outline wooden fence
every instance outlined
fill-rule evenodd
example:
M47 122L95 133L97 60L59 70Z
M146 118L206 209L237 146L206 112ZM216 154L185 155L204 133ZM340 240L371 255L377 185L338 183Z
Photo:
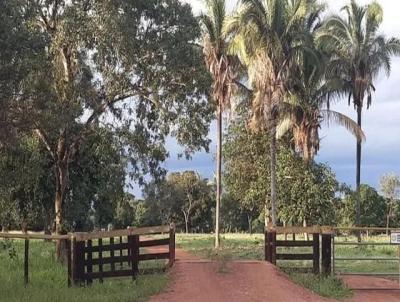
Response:
M276 265L277 260L290 260L288 261L309 260L313 262L312 271L317 274L321 272L325 274L330 274L331 270L331 255L332 229L321 227L308 227L304 228L298 227L291 227L285 228L277 227L279 228L269 229L265 232L265 260L275 265ZM283 253L277 253L277 247L289 247L293 248L312 247L312 253L296 253L298 252L291 253L287 252ZM312 235L312 240L296 240L295 234L305 234ZM285 240L277 240L277 234L292 234L292 239L288 240L285 235Z
M146 228L121 230L93 233L76 233L72 238L70 251L68 259L69 283L75 284L85 283L89 284L93 282L93 279L99 279L101 283L104 278L115 277L129 277L136 278L139 271L139 262L143 261L164 259L168 259L168 266L172 266L175 259L175 230L173 226L161 226ZM168 234L169 236L165 238L145 240L139 236L146 236L152 234ZM158 251L152 252L152 248L161 246L167 247L167 251ZM141 253L139 248L145 248L145 252ZM107 239L106 243L102 239ZM97 241L97 245L93 244Z
M0 233L0 238L17 239L25 239L24 256L24 282L26 286L29 281L29 240L64 240L67 248L68 270L68 286L82 284L84 283L89 284L93 282L93 279L99 279L101 283L104 278L115 277L130 277L135 278L139 272L139 263L142 261L164 259L168 260L167 267L172 266L175 260L175 228L173 224L170 226L163 226L136 228L130 228L122 230L116 230L101 232L81 233L70 233L67 235L57 235ZM162 238L149 238L149 235L154 235L159 233ZM164 247L164 251L159 251L159 247ZM140 248L144 248L142 254Z

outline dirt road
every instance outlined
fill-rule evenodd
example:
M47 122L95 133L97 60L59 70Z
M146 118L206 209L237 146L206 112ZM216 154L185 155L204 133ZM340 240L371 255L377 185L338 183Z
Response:
M172 278L170 285L164 292L152 298L150 302L259 302L263 301L274 302L324 302L335 301L329 299L323 298L302 287L295 284L288 279L288 277L271 264L259 261L236 261L227 263L226 267L222 267L223 273L219 263L198 259L183 251L178 249L176 253L177 260L171 272ZM400 302L400 292L381 292L355 292L354 297L346 302ZM356 282L355 279L351 282Z

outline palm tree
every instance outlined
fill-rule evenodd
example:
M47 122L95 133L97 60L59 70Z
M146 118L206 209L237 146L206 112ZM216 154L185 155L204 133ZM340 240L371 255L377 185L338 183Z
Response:
M360 127L352 119L341 113L330 110L329 103L331 98L341 96L343 83L340 79L334 77L330 79L326 74L326 68L330 58L329 54L324 53L315 40L316 34L320 28L320 13L325 8L321 7L315 13L310 15L307 21L304 25L304 34L307 38L307 47L314 50L310 53L304 53L302 57L302 62L297 66L296 77L291 80L291 93L286 97L281 116L280 123L277 130L277 140L290 130L292 131L291 137L297 152L301 153L305 162L308 163L312 161L319 150L320 146L320 142L319 131L323 123L329 125L333 123L344 127L360 141L366 140L364 134Z
M288 92L288 84L291 77L291 71L298 62L300 56L305 51L304 44L303 25L309 14L313 12L316 5L316 0L242 0L236 13L226 21L224 32L230 39L230 52L238 56L247 69L249 82L253 90L253 98L251 107L252 117L250 123L251 128L257 131L268 131L270 138L270 156L271 194L270 199L272 224L276 226L276 202L277 198L276 181L276 131L279 113L279 108Z
M232 89L234 86L234 75L232 69L232 58L226 54L226 42L222 33L223 26L226 15L225 0L205 0L208 14L199 16L203 31L203 49L206 65L213 79L212 95L217 109L216 115L217 123L217 130L216 183L216 210L215 233L215 248L219 248L219 213L221 197L221 176L222 160L221 156L222 138L222 113L230 104L230 100L232 93Z
M364 106L365 97L367 97L367 110L372 103L372 92L375 91L374 80L382 69L386 70L387 77L390 73L391 67L391 56L400 54L400 41L395 38L388 38L378 33L383 17L383 12L381 7L376 1L366 6L360 6L353 0L349 4L342 8L346 16L334 15L328 18L319 37L320 42L332 55L332 59L328 67L329 72L341 78L343 82L343 91L347 93L350 105L351 99L357 114L357 123L361 129L362 123L362 110ZM356 169L356 189L357 193L356 212L356 223L360 226L360 195L361 159L361 140L357 138L357 147L356 156L357 160Z

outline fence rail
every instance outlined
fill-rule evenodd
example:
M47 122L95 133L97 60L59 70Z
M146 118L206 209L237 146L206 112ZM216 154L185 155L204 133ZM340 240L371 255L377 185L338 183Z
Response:
M84 283L91 284L94 278L103 281L104 278L129 276L135 279L139 271L139 262L143 261L164 259L168 260L168 267L173 265L175 258L175 228L173 224L169 226L162 226L135 228L130 228L119 230L85 233L81 232L71 233L64 235L52 235L25 233L10 233L0 232L0 238L11 239L24 239L24 282L26 286L29 281L29 240L60 240L65 241L67 252L68 278L68 285ZM140 240L140 236L148 236L158 234L168 235L167 238L148 239ZM152 253L151 247L167 246L168 251ZM140 248L146 248L151 251L140 254ZM97 271L93 270L96 266ZM97 245L93 244L97 241Z

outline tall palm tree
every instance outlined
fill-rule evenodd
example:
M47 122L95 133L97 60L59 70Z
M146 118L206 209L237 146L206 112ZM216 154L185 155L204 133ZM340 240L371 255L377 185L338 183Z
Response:
M221 154L222 142L222 113L230 104L230 100L232 93L232 89L234 86L234 76L232 68L232 58L226 54L227 47L222 31L226 15L225 0L205 0L207 10L207 14L200 16L200 20L203 30L203 48L206 65L213 79L212 95L216 106L217 132L216 181L216 210L215 233L215 248L219 248L219 215L221 196L221 178L222 158Z
M383 12L381 7L376 1L366 6L360 6L353 0L349 4L342 8L345 16L336 15L330 16L327 20L321 33L319 38L321 42L332 55L332 59L328 67L330 73L339 76L344 82L343 91L347 92L350 105L351 99L357 114L357 122L360 128L362 125L362 110L364 106L365 97L367 100L367 110L371 104L373 91L375 91L374 80L382 69L386 71L387 77L390 73L391 67L391 56L400 54L400 41L395 38L388 38L378 33L383 17ZM357 160L356 169L356 189L357 193L356 214L357 225L360 225L360 196L361 162L361 140L357 138L356 155Z
M279 113L279 108L288 92L288 86L291 76L291 71L298 62L299 57L305 50L304 36L302 32L304 22L307 20L309 14L313 12L316 0L241 0L237 13L229 18L225 25L224 32L230 39L230 52L236 54L247 68L249 82L253 90L253 98L251 107L252 117L249 126L258 131L268 130L270 138L270 156L271 194L270 199L272 224L276 226L276 202L277 198L276 179L276 131Z

